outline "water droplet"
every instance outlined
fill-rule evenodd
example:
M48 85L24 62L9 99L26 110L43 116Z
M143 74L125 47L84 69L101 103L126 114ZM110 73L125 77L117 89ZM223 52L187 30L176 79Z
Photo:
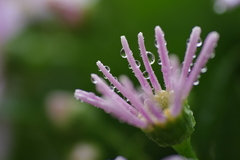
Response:
M190 66L193 66L195 64L191 63Z
M150 77L149 78L149 74L146 70L145 72L144 70L143 75L145 79L149 79Z
M108 79L104 74L103 77L104 79Z
M156 48L158 48L159 47L156 39L155 39L154 43Z
M200 79L201 77L201 75L199 75L198 74L197 79Z
M116 88L116 93L120 93L121 92L117 89Z
M197 86L199 84L199 80L197 80L192 84L195 86Z
M141 64L138 60L135 60L135 62L138 68L139 66L140 68Z
M94 84L98 83L97 82L92 76L91 78L91 82Z
M199 38L196 46L199 47L202 45L202 40L203 39ZM189 37L186 42L187 44L188 45L190 41Z
M110 71L110 67L109 66L105 66L105 68L109 73Z
M152 64L155 62L155 57L151 52L147 52L147 55L149 63Z
M118 81L118 79L119 78L115 77L114 78Z
M189 37L186 41L187 46L188 45L190 41L190 39Z
M127 58L127 56L123 48L120 50L120 54L123 58Z
M196 55L193 55L193 59L197 58L196 57Z
M128 101L130 100L125 97L122 98L127 102L130 102Z
M131 65L129 64L128 63L128 68L131 69L132 69Z
M191 72L191 68L189 68L188 70L189 74Z
M115 90L115 86L111 85L110 84L110 88L113 92Z
M197 44L197 47L200 47L202 44L202 39L199 37Z
M201 70L201 73L206 73L207 71L207 67L203 67Z
M158 65L162 65L161 59L158 59Z
M211 60L212 59L215 57L215 53L213 52L210 56Z

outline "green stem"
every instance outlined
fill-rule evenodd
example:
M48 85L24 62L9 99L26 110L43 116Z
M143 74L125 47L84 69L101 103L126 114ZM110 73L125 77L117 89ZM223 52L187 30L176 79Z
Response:
M173 146L173 147L177 152L179 154L187 158L192 158L194 160L198 160L198 159L195 154L195 153L192 148L190 140L190 138L189 138L185 141L184 141L181 143L177 145Z

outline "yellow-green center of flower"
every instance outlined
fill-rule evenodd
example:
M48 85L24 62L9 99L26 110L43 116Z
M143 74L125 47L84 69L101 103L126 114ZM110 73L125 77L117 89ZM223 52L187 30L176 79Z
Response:
M154 97L158 104L159 102L160 106L162 109L163 110L167 108L169 108L170 104L172 103L173 91L168 91L163 90L156 92L156 94L154 96Z

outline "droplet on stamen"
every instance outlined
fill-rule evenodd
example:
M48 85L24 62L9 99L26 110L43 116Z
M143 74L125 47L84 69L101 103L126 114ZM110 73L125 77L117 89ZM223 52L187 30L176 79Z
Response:
M147 54L148 60L150 64L153 64L155 61L155 56L150 52L146 52Z
M123 48L120 50L120 56L121 54L122 58L127 58L127 56Z
M150 77L149 78L149 74L146 70L145 72L144 70L143 75L145 79L149 79Z

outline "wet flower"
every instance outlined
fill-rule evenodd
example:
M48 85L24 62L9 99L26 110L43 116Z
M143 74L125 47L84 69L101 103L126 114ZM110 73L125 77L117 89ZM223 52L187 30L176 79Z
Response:
M95 74L91 75L92 81L96 86L97 90L102 94L102 97L97 96L93 93L84 91L79 89L75 91L75 98L100 108L113 115L119 119L141 129L153 140L161 146L172 146L180 143L190 137L195 123L192 113L187 103L187 98L194 84L198 84L196 81L208 60L213 56L215 47L219 37L218 33L212 31L207 37L201 51L193 66L193 61L197 47L201 46L202 43L200 37L201 28L197 27L194 27L187 44L187 48L185 58L182 66L180 66L178 59L175 55L168 55L168 51L166 47L166 43L163 32L158 25L155 29L156 46L159 54L161 69L166 87L164 90L160 85L154 72L151 66L154 63L155 59L154 55L146 50L144 43L144 38L142 33L138 33L138 41L142 59L146 71L142 72L139 67L140 65L139 61L135 60L124 35L121 37L121 41L123 48L121 51L121 56L127 59L134 74L138 80L141 86L141 90L136 90L130 80L125 76L120 76L119 81L110 73L110 69L108 66L104 66L100 61L96 62L99 69L110 82L110 86L101 78ZM119 91L122 95L122 96L118 94Z

